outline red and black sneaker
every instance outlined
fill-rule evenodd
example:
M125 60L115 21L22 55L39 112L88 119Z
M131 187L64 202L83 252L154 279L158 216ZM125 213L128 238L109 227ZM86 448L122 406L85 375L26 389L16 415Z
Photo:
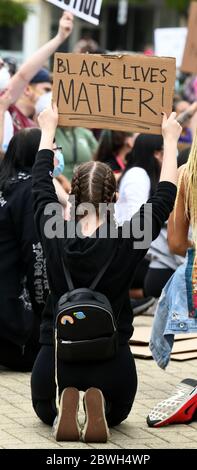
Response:
M177 385L173 394L169 398L164 400L160 402L152 409L147 418L147 422L148 426L153 427L160 427L165 426L169 424L184 423L182 424L191 422L197 409L197 381L189 378L182 381Z

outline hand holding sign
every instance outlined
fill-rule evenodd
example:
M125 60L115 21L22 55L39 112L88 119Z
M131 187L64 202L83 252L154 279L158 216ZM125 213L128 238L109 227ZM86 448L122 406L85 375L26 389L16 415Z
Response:
M59 26L58 35L60 38L61 42L62 42L68 38L68 37L71 33L73 29L73 18L74 20L72 13L68 12L64 12L61 18L60 17Z
M54 136L58 122L58 111L57 106L54 102L51 106L43 110L40 114L38 118L38 122L40 127L43 132L46 132L46 134Z
M95 54L66 54L56 53L54 64L54 74L53 97L58 106L60 126L96 128L150 133L161 134L162 110L170 114L172 107L172 101L175 78L175 58L161 58L132 55L112 56Z
M180 136L182 129L181 125L180 125L176 119L176 112L172 112L168 119L166 113L163 113L162 132L164 139L171 139L176 141L177 142Z
M93 24L98 25L99 23L99 17L101 8L102 0L46 0L49 2L57 6L58 7L70 12L79 17Z

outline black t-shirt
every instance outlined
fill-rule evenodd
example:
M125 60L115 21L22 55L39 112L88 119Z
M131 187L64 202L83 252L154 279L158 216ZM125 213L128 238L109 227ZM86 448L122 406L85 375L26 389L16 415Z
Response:
M168 182L159 183L157 191L149 200L149 205L144 204L131 220L118 228L113 227L113 237L110 237L110 227L106 222L100 229L103 235L108 237L99 237L99 229L90 237L81 238L75 234L75 226L72 226L72 222L63 222L61 210L51 222L51 216L57 207L58 202L52 181L53 161L53 152L49 150L41 150L37 155L36 161L33 170L33 189L35 222L47 261L47 271L51 295L44 313L41 329L41 344L53 344L53 328L55 312L55 305L58 300L68 289L64 275L61 260L62 254L70 271L75 288L82 287L89 287L96 274L114 251L114 259L99 283L96 289L107 296L113 308L114 314L118 320L117 324L121 343L127 342L133 332L132 321L132 312L129 301L128 291L137 266L140 261L145 255L151 243L159 234L160 230L173 208L176 195L176 186ZM146 234L148 234L148 241L145 248L135 246L135 240L134 235L146 224ZM47 233L54 223L64 238L48 238ZM130 237L124 238L126 231L131 231Z

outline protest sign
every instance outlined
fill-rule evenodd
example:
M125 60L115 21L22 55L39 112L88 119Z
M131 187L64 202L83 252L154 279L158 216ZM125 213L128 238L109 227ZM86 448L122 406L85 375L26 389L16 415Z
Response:
M177 28L157 28L154 32L154 40L155 46L154 48L156 56L160 56L175 57L176 61L176 67L180 67L182 63L183 55L186 41L187 33L187 27L179 27Z
M46 0L49 2L64 10L69 11L74 14L74 15L91 23L97 25L99 24L99 18L102 2L102 0Z
M162 110L169 115L171 111L176 69L174 58L167 58L149 57L138 55L115 55L71 54L55 53L53 88L53 98L57 103L59 114L59 125L63 126L95 128L105 128L117 130L143 132L161 134Z
M182 71L188 73L197 74L197 37L196 33L197 29L197 2L192 2L190 8L189 20L188 27L188 34L185 48L184 53L183 60L181 68Z

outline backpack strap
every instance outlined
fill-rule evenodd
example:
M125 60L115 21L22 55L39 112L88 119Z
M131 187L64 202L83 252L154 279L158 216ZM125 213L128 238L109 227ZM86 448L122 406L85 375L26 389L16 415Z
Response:
M62 255L61 257L62 265L65 277L68 287L69 291L71 291L75 289L74 287L70 273L67 267L64 263L64 260Z
M112 252L112 253L108 260L97 274L96 278L93 281L89 287L89 289L94 290L106 271L110 265L114 256L114 252ZM62 265L65 277L68 287L69 291L71 291L75 289L70 273L67 267L64 262L63 256L61 256Z
M89 288L93 290L94 290L99 282L110 265L112 261L112 260L114 257L114 252L112 252L112 253L108 260L107 261L98 273L96 277L91 284Z

